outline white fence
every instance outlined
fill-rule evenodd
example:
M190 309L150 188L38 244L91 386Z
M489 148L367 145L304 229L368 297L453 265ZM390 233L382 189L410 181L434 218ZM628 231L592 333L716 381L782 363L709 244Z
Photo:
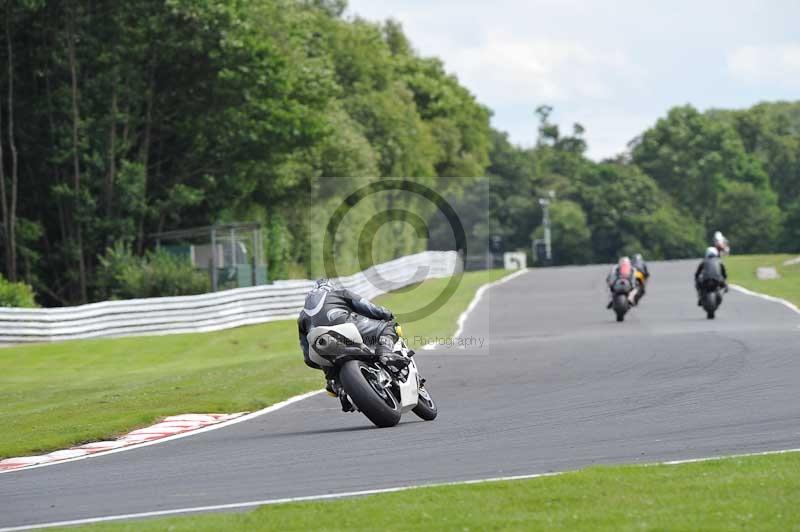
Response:
M155 335L211 331L276 320L295 318L303 306L304 298L313 283L308 280L277 281L270 285L234 289L202 295L109 301L73 307L41 309L0 308L0 344L55 341L84 338L143 335ZM441 252L427 251L381 264L351 276L338 278L339 284L369 298L428 279L451 276L460 266L456 252Z

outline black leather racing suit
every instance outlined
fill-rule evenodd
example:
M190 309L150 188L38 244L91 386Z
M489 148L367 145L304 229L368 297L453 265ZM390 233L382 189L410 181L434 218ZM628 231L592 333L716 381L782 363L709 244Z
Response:
M702 298L702 284L705 279L713 279L719 281L723 287L727 287L727 273L724 263L717 257L710 257L704 259L698 266L695 275L695 285L699 299Z
M365 344L375 347L377 355L390 353L398 338L394 325L392 312L346 289L337 290L315 289L308 294L297 321L299 338L306 365L316 369L323 369L309 359L309 346L306 334L314 327L337 325L348 322L354 323L358 329Z
M632 262L632 265L636 272L641 272L644 278L644 281L640 283L637 283L639 290L636 296L636 300L637 302L645 295L646 291L646 282L649 278L650 274L646 262L642 259L638 259L634 258Z
M645 279L649 279L650 274L647 266L645 260L638 260L634 259L632 262L632 266L638 271L642 272L645 278Z

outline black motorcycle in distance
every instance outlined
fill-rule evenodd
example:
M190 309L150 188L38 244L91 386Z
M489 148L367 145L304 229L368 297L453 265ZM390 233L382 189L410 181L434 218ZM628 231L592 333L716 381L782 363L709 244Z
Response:
M707 315L707 319L714 319L716 311L722 302L722 292L724 288L723 284L718 279L706 279L701 282L701 303Z

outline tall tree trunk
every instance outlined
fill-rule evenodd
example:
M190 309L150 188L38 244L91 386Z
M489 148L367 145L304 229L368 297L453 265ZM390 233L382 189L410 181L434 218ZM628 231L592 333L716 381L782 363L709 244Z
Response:
M144 224L146 215L147 195L149 172L150 145L151 143L153 104L155 88L155 68L151 63L150 70L149 81L147 95L144 139L140 152L140 159L143 169L143 174L142 201L145 206L145 211L140 214L138 228L137 249L137 253L141 255L144 250L145 235L144 234Z
M13 50L10 28L11 11L9 6L6 16L5 30L7 45L8 69L8 95L7 99L8 109L8 139L11 156L11 194L6 223L7 245L7 272L9 280L13 282L17 281L16 221L16 216L18 189L18 156L14 133L14 83Z
M87 292L86 271L84 258L83 237L79 212L80 208L80 197L81 177L79 157L79 125L80 119L78 103L77 68L77 63L75 49L75 15L74 10L69 16L68 51L71 82L72 118L73 168L74 210L73 223L75 227L75 234L78 253L79 285L80 303L87 303Z
M6 274L10 269L10 255L8 251L8 236L7 232L8 224L8 210L6 190L6 185L4 161L4 153L2 135L0 135L0 210L2 217L1 221L3 230L3 243L6 266ZM3 114L2 107L0 104L0 134L2 131L2 118Z
M116 150L117 116L117 82L115 78L112 90L112 94L110 114L109 142L108 157L108 171L106 176L105 191L105 215L108 220L111 219L113 210L112 208L114 184L116 173ZM112 238L110 234L108 238Z
M47 113L50 130L50 141L52 146L58 145L52 98L52 92L50 78L50 71L49 66L45 74L45 86L47 106ZM71 238L68 225L66 219L63 202L59 199L56 203L58 208L59 216L59 227L62 241L65 242ZM61 183L63 177L60 165L52 164L52 183ZM55 39L51 46L56 46Z
M3 136L0 134L0 214L3 218L0 221L3 225L3 249L5 253L6 269L6 276L11 269L11 255L8 251L8 202L6 196L6 175L5 166L3 163L5 158L3 152ZM0 129L3 125L3 109L0 105Z

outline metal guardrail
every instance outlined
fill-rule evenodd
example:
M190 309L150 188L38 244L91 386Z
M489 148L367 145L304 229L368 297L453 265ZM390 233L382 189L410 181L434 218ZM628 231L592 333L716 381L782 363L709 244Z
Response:
M0 308L0 344L13 344L87 338L169 334L214 331L246 325L296 317L312 284L311 280L289 280L261 286L240 288L202 295L109 301L72 307L42 309ZM368 298L428 279L451 276L460 266L456 252L427 251L380 264L353 275L339 278L339 284Z

